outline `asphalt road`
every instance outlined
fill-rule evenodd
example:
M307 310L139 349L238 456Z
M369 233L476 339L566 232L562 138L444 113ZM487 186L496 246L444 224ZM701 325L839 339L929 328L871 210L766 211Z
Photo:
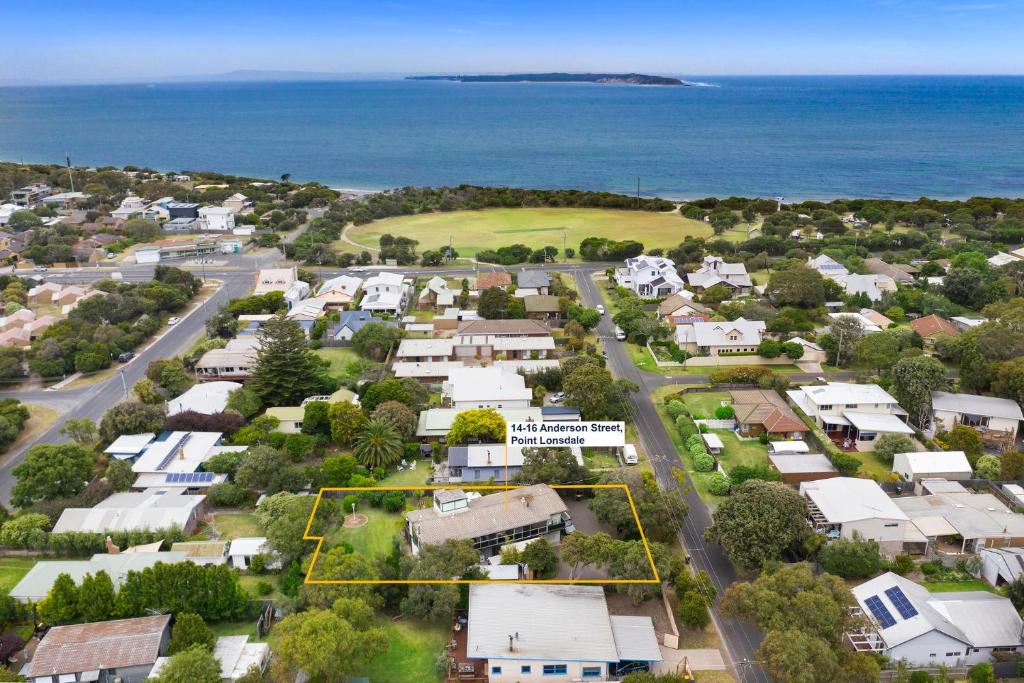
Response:
M204 333L204 321L223 303L248 293L253 287L253 273L240 270L217 272L207 272L207 278L223 281L223 285L208 299L191 307L188 312L180 315L181 320L177 325L167 328L143 348L132 361L119 366L119 370L107 378L82 388L71 388L54 391L38 390L19 390L0 392L0 396L14 397L24 402L48 405L58 410L59 416L53 425L36 439L5 453L0 460L0 502L8 506L15 481L12 471L24 458L30 447L37 444L67 442L59 432L69 418L90 418L98 424L106 410L124 399L136 381L144 377L147 366L153 360L175 356L189 349ZM99 273L88 271L67 273L65 282L84 282L109 276L109 272ZM152 278L152 265L123 270L127 282ZM264 255L258 264L265 265L277 259L277 255L272 252Z
M721 547L704 541L704 531L711 523L711 515L707 506L696 493L688 474L678 466L680 462L673 443L665 429L650 397L651 390L665 384L704 381L707 377L683 376L674 381L640 372L633 364L623 343L616 340L610 315L605 315L597 329L607 355L607 364L614 377L633 381L641 389L631 395L634 422L644 451L650 460L659 486L666 490L681 490L688 505L688 513L681 523L680 539L689 554L696 569L706 571L711 576L720 598L728 586L737 580L736 572ZM759 629L747 623L722 617L715 607L713 616L727 654L732 672L741 683L766 682L772 679L754 662L755 652L763 637ZM585 304L592 307L603 302L597 285L587 272L579 271L575 276ZM674 474L673 469L679 469L685 473L686 486L681 486Z

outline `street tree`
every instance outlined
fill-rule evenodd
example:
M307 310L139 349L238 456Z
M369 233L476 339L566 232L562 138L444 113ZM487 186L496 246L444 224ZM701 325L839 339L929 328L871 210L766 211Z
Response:
M83 490L90 479L94 458L91 451L75 444L69 443L61 445L42 444L32 447L24 460L11 471L17 480L12 490L12 502L16 507L26 508L39 501L74 496Z

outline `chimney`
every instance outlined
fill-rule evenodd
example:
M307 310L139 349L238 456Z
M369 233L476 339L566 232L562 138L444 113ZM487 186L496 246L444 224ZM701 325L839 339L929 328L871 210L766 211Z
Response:
M508 636L509 640L509 652L514 652L513 636L511 634Z
M112 542L112 538L108 535L105 540L105 543L108 554L115 555L120 553L120 548Z
M492 464L491 457L491 453L490 448L486 449L486 454L487 458L486 461L488 465Z

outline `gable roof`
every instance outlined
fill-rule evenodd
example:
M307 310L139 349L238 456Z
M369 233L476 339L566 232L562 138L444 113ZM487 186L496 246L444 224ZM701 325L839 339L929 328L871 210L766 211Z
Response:
M494 271L479 274L476 279L477 289L481 290L493 287L506 287L512 284L512 280L511 276L508 272L500 271Z
M693 324L694 340L698 346L757 346L762 341L761 336L766 327L765 321L749 321L741 317L733 321L697 322ZM737 336L737 340L731 340L729 336Z
M954 323L939 316L935 313L910 321L910 327L922 337L927 338L933 337L939 335L954 335L959 333L959 330Z
M154 664L159 654L164 634L171 620L171 615L155 616L53 627L40 642L24 673L28 677L48 676L94 670L105 670Z
M744 424L760 424L769 432L806 432L810 430L790 407L775 391L756 389L754 390L739 390L730 392L737 422Z
M680 293L676 293L668 297L658 304L658 315L665 316L671 314L683 307L687 306L699 313L703 313L708 310L705 306L685 296Z
M538 288L549 287L551 283L551 277L544 271L536 269L529 269L518 272L517 279L518 288Z
M538 335L550 335L550 330L542 322L527 319L488 320L476 320L466 321L458 325L457 335L498 335L515 336Z
M1024 420L1024 415L1019 404L1013 400L995 397L938 391L931 391L932 409L937 410L1016 420Z
M881 488L874 480L848 477L834 478L801 483L800 492L813 501L828 522L838 524L869 519L889 519L907 521L908 517Z
M872 273L889 276L898 282L904 282L908 283L913 282L914 278L905 270L888 263L878 258L874 257L870 258L864 260L865 265Z

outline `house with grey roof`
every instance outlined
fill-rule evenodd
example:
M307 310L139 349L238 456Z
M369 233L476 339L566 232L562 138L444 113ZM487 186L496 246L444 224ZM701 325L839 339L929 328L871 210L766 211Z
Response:
M503 545L545 537L552 543L558 543L564 533L571 533L574 529L567 507L556 491L545 484L537 484L486 495L455 489L439 489L434 491L433 504L430 508L415 510L405 514L412 553L417 555L423 546L441 544L449 540L472 540L474 548L486 558L499 554Z
M1008 447L1012 448L1016 441L1020 421L1024 418L1020 405L1013 400L995 397L937 391L931 391L932 407L931 431L948 431L957 425L965 425L978 431L986 442L1003 446L999 450L1004 450Z
M603 588L597 586L503 583L470 585L468 621L464 645L457 633L457 650L490 682L552 681L558 683L620 680L626 673L648 670L663 659L652 620L649 616L610 615Z
M678 325L675 329L677 346L688 353L715 356L733 353L746 353L755 352L763 339L766 326L765 321L747 320L742 317L732 321L693 322L689 325Z
M350 341L355 334L357 332L367 325L373 323L385 323L384 319L373 315L369 312L360 310L355 310L351 311L341 311L338 322L333 325L328 333L327 333L333 341Z
M856 633L847 634L856 651L881 654L894 661L904 661L910 666L942 665L950 667L968 666L992 660L994 654L1020 652L1022 648L1022 620L1009 599L986 591L934 593L906 578L888 572L851 589L860 610L871 625Z
M648 298L663 298L671 295L683 289L684 282L677 272L673 260L667 258L644 255L626 259L624 268L620 268L615 271L614 278L618 285L634 291L638 296Z
M487 443L450 446L448 450L448 459L442 475L450 483L459 483L468 482L485 483L493 480L496 484L511 481L521 472L526 458L523 447L507 446L503 443ZM573 446L569 449L581 467L584 463L581 449L577 446Z
M743 263L727 263L721 257L709 255L704 257L702 266L697 270L687 275L687 282L696 292L700 293L716 285L722 285L726 287L735 295L749 294L752 288L752 282Z
M551 281L549 274L542 270L534 269L524 269L517 274L517 287L523 289L536 289L538 294L548 294L550 289Z
M848 268L823 253L813 258L808 258L807 266L819 272L823 277L832 278L849 274Z
M42 560L36 563L22 579L10 591L9 595L22 603L32 602L37 603L47 595L60 574L68 574L75 583L79 585L86 575L104 571L111 579L116 592L130 571L141 571L158 563L171 564L188 560L186 552L135 552L125 551L117 553L101 553L93 555L90 560Z

